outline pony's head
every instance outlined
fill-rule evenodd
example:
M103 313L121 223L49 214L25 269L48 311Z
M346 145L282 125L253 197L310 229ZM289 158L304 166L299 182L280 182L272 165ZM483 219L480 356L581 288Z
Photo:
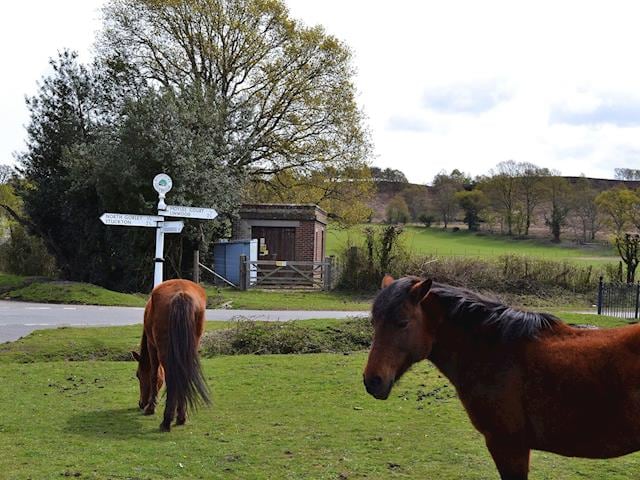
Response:
M144 409L147 405L151 392L151 377L150 373L151 367L149 359L144 355L142 355L135 351L131 351L132 357L137 361L138 365L136 373L139 382L140 392L139 400L138 404L140 409ZM161 366L158 368L157 383L157 388L159 391L162 387L164 382L164 372Z
M415 363L426 358L430 355L436 331L443 317L434 294L430 293L432 281L409 276L396 280L387 274L382 281L382 289L374 301L372 312L372 322L374 329L373 341L363 377L366 391L378 399L387 399L394 383Z

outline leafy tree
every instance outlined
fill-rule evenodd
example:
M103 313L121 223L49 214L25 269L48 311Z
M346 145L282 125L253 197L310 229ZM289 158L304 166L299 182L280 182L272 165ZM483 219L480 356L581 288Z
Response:
M465 213L464 222L467 224L470 231L474 231L478 230L480 223L480 218L481 212L488 206L488 201L485 194L479 190L472 190L470 191L460 191L455 194L460 206Z
M624 188L615 188L602 192L596 197L595 202L602 213L618 235L623 232L627 224L631 222L632 216L632 210L637 200L637 195L631 190Z
M410 214L409 209L402 195L396 195L392 199L387 206L386 211L386 219L388 223L392 224L407 223L410 218Z
M369 154L369 144L356 103L350 50L320 27L307 28L290 18L282 0L111 0L104 9L105 27L100 40L100 57L106 64L135 72L134 78L144 78L173 92L189 90L202 109L193 120L211 122L215 133L209 140L227 166L263 178L284 170L317 170L336 163L360 164Z
M596 201L598 191L593 187L588 179L581 177L572 185L571 204L571 209L574 213L574 222L580 233L581 240L584 242L595 240L595 236L601 227L600 218Z
M640 241L640 235L636 234L624 233L626 234L616 236L615 243L617 250L622 260L625 264L627 273L626 280L627 283L633 283L635 279L635 272L639 263Z
M410 215L410 219L413 221L419 221L420 215L429 211L430 207L428 194L425 186L409 184L405 186L401 192L401 194L405 201L408 207Z
M468 177L455 168L449 175L442 171L435 176L432 184L434 196L434 207L441 219L445 230L452 219L453 220L458 210L458 201L456 197L457 192L463 190L465 184L470 182Z
M544 179L550 175L549 169L542 168L530 163L524 162L516 164L519 183L518 189L522 204L522 210L524 214L524 236L528 235L535 209L540 203L544 196Z
M545 216L545 222L550 229L552 236L552 241L559 244L562 228L566 224L566 220L570 210L570 190L569 185L566 179L556 174L547 178L545 182L548 207Z
M490 176L484 179L481 183L480 188L484 191L493 207L502 217L507 229L507 234L511 236L513 234L513 230L518 199L518 194L520 169L517 164L512 160L498 163L495 170L490 171Z

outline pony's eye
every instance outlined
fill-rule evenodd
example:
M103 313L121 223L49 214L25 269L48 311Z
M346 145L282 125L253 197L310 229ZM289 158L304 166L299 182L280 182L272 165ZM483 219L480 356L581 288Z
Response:
M409 324L409 320L407 319L403 319L401 320L400 320L396 323L397 327L401 329L406 328Z

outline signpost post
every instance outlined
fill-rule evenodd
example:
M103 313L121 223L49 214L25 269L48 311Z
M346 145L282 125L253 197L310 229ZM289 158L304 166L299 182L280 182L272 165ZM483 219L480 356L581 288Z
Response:
M163 266L164 234L181 233L185 223L181 220L175 221L165 221L165 216L209 220L215 219L218 214L215 209L211 208L184 206L166 205L165 200L166 194L172 189L173 183L171 178L165 174L157 174L153 180L153 187L159 194L158 209L158 215L146 215L111 213L105 213L99 217L103 224L108 225L128 226L151 227L156 229L156 236L154 265L154 288L163 281Z

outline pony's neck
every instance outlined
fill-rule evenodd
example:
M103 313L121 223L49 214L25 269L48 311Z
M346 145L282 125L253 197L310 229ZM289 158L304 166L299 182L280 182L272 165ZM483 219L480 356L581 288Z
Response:
M496 355L505 354L509 347L500 348L501 354L495 345L490 344L487 339L476 334L471 330L463 327L445 318L437 333L429 359L454 385L458 386L472 379L467 377L474 375L470 372L477 371L478 366L495 362Z

